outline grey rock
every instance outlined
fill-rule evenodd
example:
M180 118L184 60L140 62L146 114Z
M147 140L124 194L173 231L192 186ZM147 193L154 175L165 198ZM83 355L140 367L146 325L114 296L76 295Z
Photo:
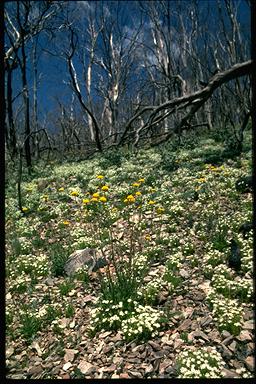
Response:
M64 270L67 275L70 276L74 275L80 268L85 267L87 266L89 272L96 271L100 268L104 267L108 264L105 258L101 257L98 256L96 250L92 248L87 248L85 249L76 251L70 255L65 265Z

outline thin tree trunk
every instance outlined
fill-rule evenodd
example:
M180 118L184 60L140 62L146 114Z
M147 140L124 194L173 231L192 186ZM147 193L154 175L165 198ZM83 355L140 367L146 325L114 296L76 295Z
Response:
M25 109L25 138L26 136L25 145L25 154L28 170L30 173L32 166L31 154L30 139L30 123L29 102L29 97L27 80L26 71L26 58L24 41L23 40L21 52L22 50L22 64L21 68L22 74L23 96Z

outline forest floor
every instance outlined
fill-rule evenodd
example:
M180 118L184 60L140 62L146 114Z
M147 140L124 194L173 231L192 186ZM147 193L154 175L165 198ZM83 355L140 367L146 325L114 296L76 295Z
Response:
M196 145L172 151L167 145L157 149L140 150L137 154L117 152L78 163L53 164L39 168L33 178L26 175L22 184L23 213L18 211L15 180L6 182L6 377L16 379L138 378L211 377L244 378L253 377L254 365L252 282L253 259L252 232L241 234L240 225L252 222L252 193L237 191L236 183L239 178L251 173L251 151L244 152L240 157L223 161L217 159L224 147L209 138ZM67 259L74 251L88 248L101 249L111 265L100 268L100 273L84 269L73 276L67 276L64 270ZM241 269L235 270L228 266L231 239L235 240L241 259ZM116 295L101 281L106 276L117 285ZM117 272L127 278L125 288L118 286ZM132 274L137 275L137 280L130 279Z

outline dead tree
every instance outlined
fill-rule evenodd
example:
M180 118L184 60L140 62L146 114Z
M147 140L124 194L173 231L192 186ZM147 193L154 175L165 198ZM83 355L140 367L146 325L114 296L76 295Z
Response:
M147 119L144 125L136 131L136 135L135 144L137 145L143 132L147 131L153 124L158 124L170 114L189 108L189 110L176 126L174 130L163 137L162 141L166 140L174 133L180 133L183 129L194 128L190 123L192 118L195 114L209 99L212 95L214 91L224 84L237 78L251 74L253 70L253 65L255 71L255 66L251 60L250 61L239 63L228 69L222 72L218 73L210 79L208 84L202 89L191 94L170 100L157 106L147 106L140 111L129 120L119 142L119 145L123 143L129 135L129 131L133 130L133 123L143 114L147 113ZM162 116L161 111L169 111Z

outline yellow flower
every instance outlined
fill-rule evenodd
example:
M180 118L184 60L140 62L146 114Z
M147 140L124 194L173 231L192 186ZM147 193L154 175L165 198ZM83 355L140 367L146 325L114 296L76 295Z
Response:
M157 209L157 213L160 214L164 213L165 209L161 207L158 207Z
M119 210L115 207L110 210L113 212L117 212Z
M64 191L64 188L62 187L57 190L61 192Z
M102 175L97 175L96 177L99 179L103 179L105 177Z
M42 198L46 201L48 201L49 197L49 196L45 194L45 195L42 196Z
M29 211L28 210L28 208L26 207L22 207L22 211L25 212Z
M85 204L89 203L90 200L88 199L83 199L83 204Z
M71 192L71 196L77 196L80 194L78 192L74 190L74 191Z
M137 187L141 186L140 185L139 183L133 183L132 186Z
M103 191L108 191L109 189L109 187L105 185L101 188Z
M141 192L140 191L136 191L135 194L135 195L140 196L141 194Z
M151 200L147 203L150 205L156 204L155 203L155 201Z
M137 181L141 183L145 181L145 179L143 178L141 178Z
M70 223L70 222L66 220L64 221L63 222L64 225L69 225Z
M94 199L95 198L99 198L99 193L97 192L92 195Z
M93 201L97 202L98 200L98 198L94 197L90 200Z
M135 201L135 197L132 195L128 195L126 199L127 199L128 202L134 203Z
M196 181L201 182L205 182L207 180L203 177L201 178L200 178Z
M106 197L103 196L98 199L102 202L106 202L107 201Z
M195 188L195 191L197 191L201 189L201 186L199 186Z
M145 238L145 239L149 241L150 239L151 241L151 236L150 235L146 235Z

